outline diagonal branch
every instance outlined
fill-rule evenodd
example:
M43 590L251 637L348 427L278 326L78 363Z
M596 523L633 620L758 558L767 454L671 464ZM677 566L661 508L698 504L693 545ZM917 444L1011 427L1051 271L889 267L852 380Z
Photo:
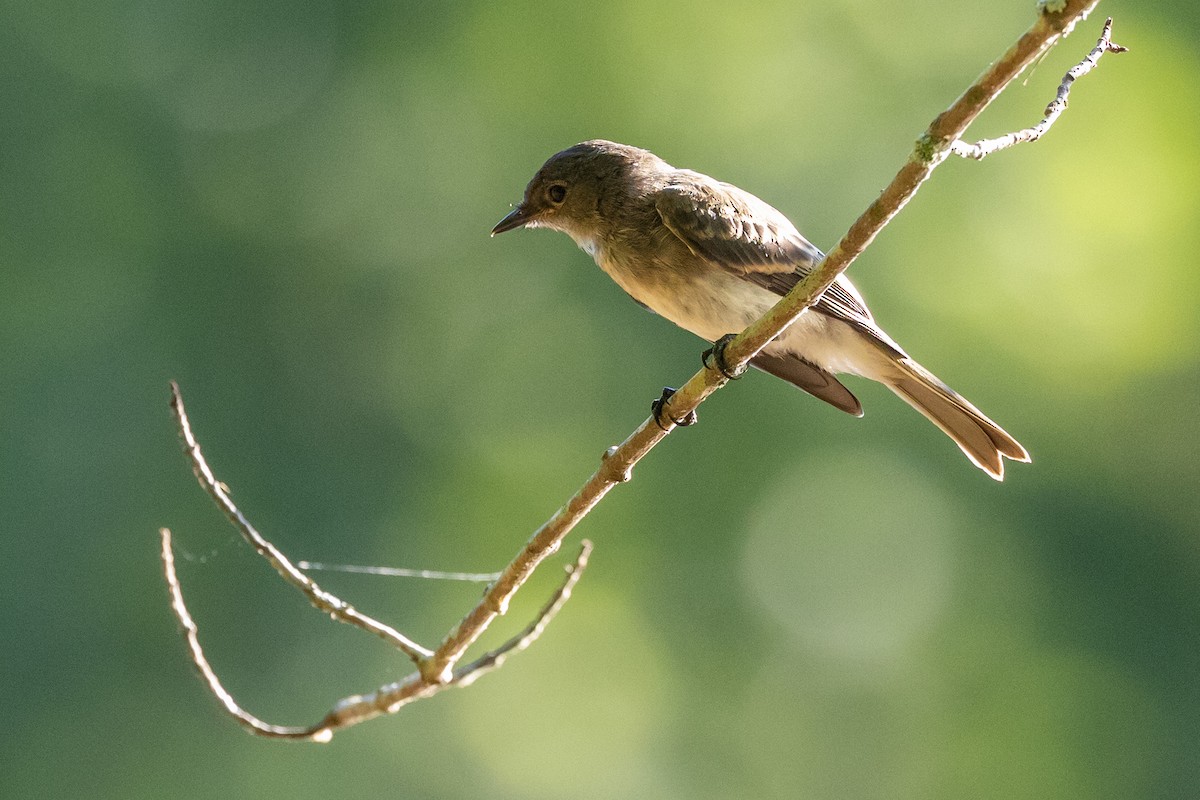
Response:
M895 177L811 273L802 280L768 312L732 340L723 351L727 366L737 375L758 352L806 311L908 202L935 168L949 156L952 146L998 94L1030 64L1068 32L1096 6L1099 0L1063 0L1040 5L1036 22L945 111L939 115L917 141L914 152ZM511 597L543 560L556 551L563 539L613 487L630 479L632 468L676 426L660 427L651 416L622 443L606 451L599 468L567 502L533 534L476 606L441 644L422 669L439 680L451 681L455 664L495 618L504 612ZM687 418L705 399L728 382L729 378L706 366L690 378L662 407L662 419L679 420Z
M556 552L564 538L617 484L630 480L633 467L675 427L647 419L622 444L607 449L596 472L526 543L485 592L479 603L449 632L434 652L426 649L391 628L364 615L316 585L256 531L229 498L226 488L213 476L193 436L177 386L172 383L172 404L196 478L239 531L286 581L299 588L316 608L392 643L417 664L417 671L397 683L386 685L369 694L344 698L316 727L290 728L268 725L241 710L222 687L201 652L194 625L183 603L171 556L169 532L162 530L164 570L176 613L184 629L196 665L212 691L239 723L257 734L287 739L328 740L334 731L398 709L450 686L465 686L499 666L509 654L528 648L566 601L585 566L591 545L586 542L562 586L531 625L503 646L462 667L458 666L466 651L507 608L513 595L547 557ZM738 374L759 351L804 313L910 200L922 184L949 155L965 148L959 138L1002 89L1092 10L1099 0L1042 0L1034 25L929 126L919 139L909 160L822 261L771 310L730 341L723 352L729 374ZM662 419L684 420L709 396L729 381L725 374L705 366L661 407ZM1071 81L1093 68L1102 53L1122 50L1107 38L1111 27L1107 23L1099 47L1069 74L1042 122L1047 127L1063 110Z
M591 542L584 540L577 558L566 569L566 578L537 616L520 634L468 665L458 668L449 682L430 680L420 669L401 681L385 685L370 693L342 698L320 722L308 727L280 726L264 722L243 709L225 688L207 660L199 641L197 627L186 606L176 571L169 529L161 527L161 561L173 611L185 635L193 663L212 694L219 700L227 713L248 731L262 737L296 741L328 742L336 731L381 715L395 712L410 702L431 696L444 689L468 686L484 675L499 668L510 654L524 650L534 643L565 604L585 569L592 549ZM177 385L172 383L172 401L185 443L202 484L213 498L224 497L227 504L217 503L235 513L226 512L239 530L253 532L253 538L246 536L272 564L291 565L281 552L261 536L228 499L222 484L214 479L193 436ZM346 609L353 610L348 604L320 589L301 574L309 586L301 587L315 607L331 613L330 608L342 608L343 615L335 618L381 636L407 654L412 655L400 642L378 632L392 629L358 612L346 614ZM287 580L290 573L277 569ZM420 667L424 658L413 658ZM322 605L312 598L315 594L321 599ZM404 643L410 641L397 634Z
M1109 52L1114 53L1128 52L1128 49L1111 41L1112 17L1106 21L1097 44L1087 56L1066 73L1057 91L1055 99L1047 106L1042 120L1036 125L996 138L981 140L972 144L956 139L951 145L951 153L962 157L980 160L993 153L1020 143L1037 141L1046 133L1067 107L1069 92L1075 80L1089 73L1097 66L1102 55Z
M333 731L363 722L381 715L394 713L411 702L427 698L445 689L466 687L482 676L500 667L510 654L524 650L534 642L569 598L574 587L582 575L591 551L591 543L585 540L575 561L567 569L567 578L536 618L526 629L497 649L486 654L470 664L456 670L449 681L437 682L416 672L399 682L386 685L369 694L349 697L339 702L315 729Z
M469 685L483 675L501 667L511 653L523 651L533 644L541 635L552 620L566 603L587 564L592 548L591 541L584 539L581 550L575 562L566 568L567 577L563 584L542 609L538 616L525 630L496 649L485 654L469 664L456 669L453 677L449 685L464 687Z
M725 350L725 360L729 365L743 366L769 342L799 317L866 248L899 211L911 200L923 183L951 152L952 145L1011 81L1066 34L1098 4L1099 0L1064 0L1053 5L1059 10L1052 11L1050 2L1041 3L1035 23L946 110L939 115L919 138L909 160L816 268L802 280L770 311L740 334ZM699 372L684 388L694 390L680 399L683 389L672 398L669 410L675 419L694 409L693 392L697 403L725 382L722 376L703 376Z

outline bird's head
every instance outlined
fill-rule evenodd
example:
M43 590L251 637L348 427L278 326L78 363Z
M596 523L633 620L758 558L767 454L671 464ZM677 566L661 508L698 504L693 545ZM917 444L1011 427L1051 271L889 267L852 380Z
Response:
M578 242L594 239L606 232L606 220L612 219L608 206L621 202L633 191L639 188L640 176L646 173L645 165L653 170L666 165L646 150L603 140L589 140L562 151L549 158L527 185L522 201L491 230L493 235L522 227L544 227L565 232Z

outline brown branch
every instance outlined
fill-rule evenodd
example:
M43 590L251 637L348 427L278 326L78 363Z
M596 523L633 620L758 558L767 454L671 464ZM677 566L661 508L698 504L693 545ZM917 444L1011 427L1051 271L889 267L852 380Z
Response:
M250 732L263 737L322 742L330 740L332 733L325 727L320 725L309 728L287 727L265 723L242 709L225 689L207 661L198 639L198 629L186 607L175 569L170 529L160 528L161 556L166 581L172 601L172 609L185 633L193 663L210 690L232 717Z
M501 667L510 654L523 651L535 642L570 597L574 586L582 575L592 549L591 541L585 539L582 543L581 551L574 563L566 568L567 577L563 584L542 609L537 618L521 633L498 648L489 652L467 665L456 669L450 685L462 687L468 686L483 675Z
M651 416L620 445L607 449L598 470L528 541L488 588L483 597L432 653L322 590L258 533L231 502L223 486L213 477L191 432L177 387L172 384L173 404L197 479L243 535L287 581L303 591L315 607L391 642L416 662L418 672L369 694L345 698L317 725L310 728L281 728L265 724L240 710L216 679L196 641L195 626L183 605L170 554L169 536L164 529L164 566L175 609L192 648L193 658L210 688L239 722L254 732L279 738L325 740L336 730L388 712L452 686L466 686L533 642L565 602L585 565L590 547L586 542L561 589L527 629L501 647L464 666L457 664L495 618L505 612L511 599L541 562L557 551L565 537L615 485L630 480L632 468L675 426L660 427ZM771 310L732 340L724 350L725 362L735 375L743 370L750 359L808 309L915 194L934 169L952 153L965 130L1002 89L1092 10L1099 0L1045 0L1032 27L927 128L902 169L811 273ZM661 410L663 419L684 419L730 379L706 365L675 393ZM1065 108L1065 90L1059 96Z
M1042 4L1034 25L944 112L937 117L918 141L908 162L814 270L766 314L731 341L724 351L725 361L735 374L745 370L747 362L807 310L910 200L970 124L1013 79L1091 11L1100 0L1064 0L1053 10ZM557 550L562 540L614 486L630 479L632 468L676 426L668 424L665 430L651 416L621 444L606 451L600 467L562 508L536 531L477 605L440 645L425 667L431 676L448 681L464 652L506 607L511 597L543 560ZM684 420L709 396L729 381L723 374L706 366L690 378L663 406L663 419Z
M972 144L956 139L951 145L951 153L962 157L980 160L993 153L1020 143L1037 141L1046 133L1067 107L1069 93L1074 81L1090 72L1097 66L1102 55L1109 52L1116 53L1128 52L1128 49L1111 41L1112 17L1106 21L1097 44L1089 54L1066 73L1057 91L1056 97L1045 109L1043 119L1036 125L996 138L981 140Z
M799 317L867 247L875 237L914 196L922 184L949 154L952 144L1014 78L1066 34L1098 4L1099 0L1062 0L1052 12L1049 3L1040 5L1036 22L946 110L939 115L919 138L909 160L816 268L765 315L745 330L726 348L725 359L728 364L742 367L768 343ZM726 381L714 371L708 370L699 373L669 402L671 417L678 418L695 409L697 403Z
M574 587L586 567L592 544L584 539L577 559L565 569L568 577L530 625L523 631L495 650L456 670L449 681L442 682L432 681L418 672L397 683L386 685L369 694L349 697L339 702L316 729L330 732L363 722L381 715L394 713L409 703L429 697L447 688L461 688L471 685L480 677L501 667L510 654L524 650L536 640L569 598Z
M194 474L201 485L249 544L266 559L284 580L301 591L315 608L337 620L360 628L390 643L418 664L432 655L431 651L406 637L391 627L357 611L354 607L321 588L304 573L287 559L282 552L262 536L229 498L227 487L215 478L205 459L192 431L178 385L171 381L171 407L176 417L186 452L192 464Z
M368 694L345 697L318 723L307 728L271 725L244 711L224 687L206 659L198 638L198 629L185 604L175 567L170 531L164 527L160 529L162 566L175 615L184 632L194 665L211 692L233 718L248 731L263 737L297 741L328 742L337 730L395 711L414 700L426 698L444 689L468 686L483 675L500 667L511 653L525 650L537 640L568 599L586 567L593 545L585 539L578 556L566 570L566 579L527 628L495 650L456 670L450 681L432 680L420 669L401 681L383 686ZM420 647L389 627L356 611L343 601L322 589L297 570L273 544L261 536L230 500L222 484L213 477L192 432L177 384L172 383L172 405L197 478L247 540L264 556L289 583L297 584L293 577L299 574L299 587L316 607L342 621L382 637L411 657L419 668L427 658L410 651ZM433 653L420 648L429 657Z

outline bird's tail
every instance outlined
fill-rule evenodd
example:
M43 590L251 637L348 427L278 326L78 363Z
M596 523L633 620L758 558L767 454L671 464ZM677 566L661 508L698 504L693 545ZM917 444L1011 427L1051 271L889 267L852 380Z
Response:
M895 393L949 435L972 462L996 480L1003 480L1003 457L1022 462L1030 462L1028 452L1011 436L964 398L911 358L901 358L892 362L894 367L883 382Z

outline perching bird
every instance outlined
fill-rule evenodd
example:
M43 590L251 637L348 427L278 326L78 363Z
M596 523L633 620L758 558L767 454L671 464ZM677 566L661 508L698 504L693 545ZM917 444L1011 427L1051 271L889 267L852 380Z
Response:
M566 232L636 302L712 343L751 324L778 301L824 256L781 212L744 190L693 171L676 169L645 149L593 139L556 153L539 169L526 188L523 200L493 228L492 235L521 227L543 227ZM857 290L843 274L814 305L751 361L754 365L855 416L863 416L860 402L833 374L849 373L881 382L950 436L972 462L999 481L1003 476L1003 457L1028 463L1028 452L1011 436L909 356L876 323Z

